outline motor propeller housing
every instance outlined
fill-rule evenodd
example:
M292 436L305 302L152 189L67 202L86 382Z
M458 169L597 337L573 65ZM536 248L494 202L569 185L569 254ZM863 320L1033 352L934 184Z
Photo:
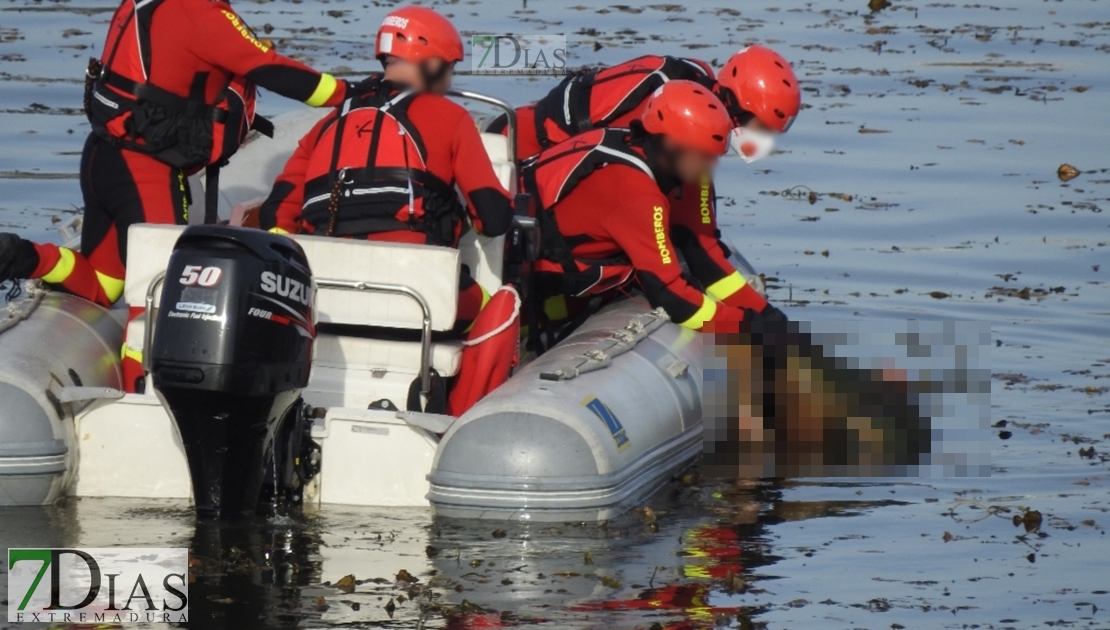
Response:
M315 337L313 277L303 250L293 239L256 230L214 226L188 227L178 239L168 265L151 349L150 366L154 388L179 429L188 461L198 516L224 517L255 511L267 469L276 467L285 447L275 442L290 431L282 429L287 417L292 418L309 378Z

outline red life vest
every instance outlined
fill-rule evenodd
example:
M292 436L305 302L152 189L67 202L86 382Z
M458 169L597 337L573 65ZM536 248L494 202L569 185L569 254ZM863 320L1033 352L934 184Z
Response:
M523 162L521 168L521 188L535 199L542 240L541 260L557 264L561 269L561 276L555 283L543 281L542 293L580 295L603 292L631 279L631 261L624 255L607 258L586 258L572 254L573 246L560 231L556 218L556 208L582 181L600 167L610 164L623 164L642 171L647 179L646 185L657 185L653 172L646 162L644 152L631 143L632 130L619 128L602 128L583 133L546 150Z
M336 118L321 130L307 167L302 218L321 235L365 237L377 233L401 230L424 231L428 244L455 245L457 225L466 214L452 183L445 182L427 170L425 145L418 131L407 116L407 106L420 94L411 90L397 91L394 85L374 76L356 87L358 94L343 103Z
M549 137L548 121L554 124L568 137L596 128L606 127L619 118L639 108L654 91L669 80L691 80L712 88L715 74L703 61L669 56L644 56L610 68L569 76L535 105L535 128L540 145L546 149L562 139Z
M113 16L102 60L91 59L87 76L85 101L86 113L96 133L116 146L148 154L173 167L187 169L223 164L238 150L252 128L272 136L272 125L263 118L255 116L256 87L244 77L230 77L214 103L204 98L208 72L197 72L187 97L175 94L149 82L152 53L157 53L150 39L150 28L154 13L165 0L125 0Z

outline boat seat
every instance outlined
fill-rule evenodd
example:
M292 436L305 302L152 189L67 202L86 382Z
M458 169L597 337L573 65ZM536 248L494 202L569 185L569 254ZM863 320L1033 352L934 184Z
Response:
M158 274L165 272L174 246L185 226L144 224L137 224L129 227L127 255L128 263L123 297L126 304L133 307L144 307L146 294L150 284ZM155 304L160 298L160 289L155 298Z
M454 327L458 298L459 252L454 248L301 235L293 237L304 249L316 280L361 281L404 285L420 293L431 309L433 331L447 331ZM418 305L408 297L337 289L318 288L316 304L316 321L323 323L408 329L420 329L423 315Z
M359 281L405 285L415 290L425 298L431 310L433 331L445 331L453 328L456 313L459 264L459 252L451 248L298 235L296 239L305 251L316 278L346 281ZM421 327L422 314L417 304L407 297L336 289L319 289L315 311L319 322L328 323L392 328L417 329ZM138 224L130 227L128 253L129 262L124 294L126 305L136 307L144 307L147 290L156 275L166 270L176 240L185 228L181 226Z
M312 378L305 398L312 404L323 406L362 406L385 397L404 408L409 384L419 375L421 342L383 338L378 331L385 329L420 330L424 315L419 305L408 296L318 287L315 306L317 323L356 327L352 336L322 332L317 339ZM405 285L423 296L429 307L433 331L448 331L455 325L461 252L451 248L299 235L295 238L305 251L317 281L330 280ZM166 270L174 244L185 227L142 224L131 227L129 234L129 272L124 294L127 305L143 307L148 285L159 272ZM432 343L432 366L444 378L458 373L463 345L460 339ZM144 319L140 317L128 325L126 343L130 351L143 351Z
M315 365L319 367L365 369L370 370L397 369L416 375L420 365L420 344L415 342L345 336L320 332L315 343ZM431 366L443 377L456 376L459 370L463 343L461 339L440 341L432 344Z
M431 312L433 331L448 331L455 325L461 252L452 248L297 235L296 239L304 249L317 280L363 281L405 285L420 293L427 302ZM378 331L366 328L356 336L322 334L318 335L312 375L305 398L310 404L323 407L337 406L363 408L376 400L387 399L400 408L405 408L410 384L420 375L420 341L401 341L374 336ZM409 297L318 287L315 312L318 322L360 327L420 329L423 314L417 304ZM443 376L457 375L462 347L461 340L431 344L432 367Z

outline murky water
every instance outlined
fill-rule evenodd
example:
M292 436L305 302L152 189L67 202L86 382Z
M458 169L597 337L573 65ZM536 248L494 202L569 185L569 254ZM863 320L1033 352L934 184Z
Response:
M949 628L1110 627L1110 496L1110 394L1110 254L1110 140L1105 117L1110 105L1110 4L1105 0L1012 0L998 5L950 3L708 1L633 7L583 1L533 3L468 1L445 5L464 32L568 33L574 64L618 61L645 53L686 54L720 62L743 43L758 40L777 47L796 63L808 106L772 158L750 166L726 159L719 174L724 230L773 281L772 294L795 319L912 318L990 320L995 331L992 478L824 483L812 480L765 484L710 482L691 476L670 485L642 511L605 525L519 526L434 521L426 510L327 509L295 520L258 522L221 530L197 529L186 505L84 499L53 508L0 511L0 545L188 545L198 558L191 611L197 627L494 627L519 624L590 628L708 627ZM99 48L112 2L0 2L0 226L42 239L81 202L75 173L87 125L79 113L83 64ZM280 46L322 69L353 73L372 68L372 36L385 9L376 3L284 1L237 5L249 22ZM519 102L538 97L554 83L550 78L463 77L459 86ZM270 94L262 102L266 114L295 107ZM1016 523L1029 509L1042 514L1039 530ZM1083 172L1067 183L1056 178L1063 162Z

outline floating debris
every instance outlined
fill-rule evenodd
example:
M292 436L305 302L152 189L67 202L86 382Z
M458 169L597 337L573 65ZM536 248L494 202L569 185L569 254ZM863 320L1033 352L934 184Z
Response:
M349 594L354 592L356 585L356 579L353 574L349 574L338 580L334 585L337 589L344 593Z
M1027 510L1024 514L1016 515L1012 519L1014 526L1024 526L1026 532L1030 533L1039 529L1043 521L1043 516L1038 510Z
M1065 163L1060 165L1057 171L1057 176L1061 181L1066 182L1078 177L1082 172L1070 164Z

